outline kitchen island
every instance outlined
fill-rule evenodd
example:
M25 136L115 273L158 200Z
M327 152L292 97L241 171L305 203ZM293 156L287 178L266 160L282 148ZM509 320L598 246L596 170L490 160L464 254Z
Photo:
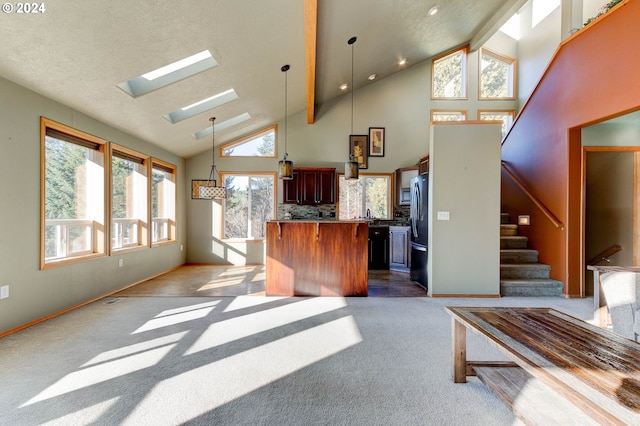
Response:
M368 296L368 223L364 221L347 221L275 220L267 222L266 275L265 291L267 296Z

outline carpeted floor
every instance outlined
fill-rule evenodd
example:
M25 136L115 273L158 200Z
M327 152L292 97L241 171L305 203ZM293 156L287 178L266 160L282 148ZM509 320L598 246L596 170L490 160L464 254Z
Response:
M592 299L524 298L476 299L384 298L276 298L245 296L237 297L161 297L104 299L0 340L0 425L61 425L175 425L179 424L232 425L507 425L519 423L508 409L474 377L466 385L451 382L451 342L450 319L443 309L446 305L505 306L550 306L583 319L590 319ZM472 333L468 337L469 360L503 360L501 354Z

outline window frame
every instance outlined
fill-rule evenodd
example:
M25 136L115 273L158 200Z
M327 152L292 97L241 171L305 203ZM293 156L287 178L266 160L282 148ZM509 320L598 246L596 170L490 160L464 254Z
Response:
M223 144L219 146L219 158L245 158L268 159L278 158L278 124L273 125L257 131L245 136ZM272 130L274 134L274 155L270 156L244 155L224 155L224 150L238 146L250 140L255 139L261 135L271 132Z
M107 187L110 176L110 167L107 167L109 159L108 141L41 116L40 121L40 203L40 270L82 262L88 260L108 256L110 244L109 233L110 219L109 204L110 192ZM102 210L103 222L100 226L92 228L92 253L62 258L47 261L46 256L46 157L46 143L47 129L51 129L97 146L96 151L102 155L103 164L102 183L103 198L102 203ZM64 141L68 143L74 142Z
M468 88L469 82L468 74L469 44L461 47L454 49L435 57L431 61L431 100L468 100L469 92ZM463 53L462 66L462 78L461 89L463 92L461 97L435 96L434 90L435 86L434 82L436 62L459 53Z
M274 220L277 215L277 185L278 181L276 172L254 172L232 171L221 171L219 174L221 183L225 185L227 176L241 176L250 178L253 177L271 177L273 181L273 195L272 208L273 216L270 220ZM258 238L254 237L250 238L239 238L235 237L227 238L225 234L226 212L226 205L227 199L223 199L221 203L220 226L219 230L220 240L226 242L239 242L248 243L252 242L263 243L266 241L266 235L262 238Z
M487 48L483 47L479 49L478 56L478 100L487 100L491 101L498 100L515 100L517 91L517 60L507 55L501 54ZM492 57L493 59L504 63L508 65L510 76L509 75L510 86L507 91L511 95L504 97L486 97L482 96L482 88L483 84L482 75L482 59L484 55Z
M393 219L394 202L395 196L394 190L395 186L394 177L395 173L371 172L360 172L358 177L384 177L388 178L387 193L387 204L389 207L388 216L384 218L376 217L376 219L391 220ZM354 220L352 219L340 219L340 189L341 177L344 178L344 172L336 173L336 213L338 220ZM360 212L364 215L360 218L364 218L366 214L365 212Z
M149 156L112 142L109 145L109 182L108 186L109 208L110 212L109 219L109 254L122 254L123 252L144 249L150 247L150 214L151 201L150 158ZM120 247L113 247L113 228L115 221L121 218L113 218L113 195L114 191L113 182L114 175L113 170L113 157L125 159L114 154L114 151L131 158L139 160L145 175L146 180L145 187L145 194L146 198L145 203L146 213L144 216L144 222L138 224L137 235L137 243L127 245ZM139 222L142 218L137 218Z
M448 109L431 109L430 112L430 122L455 121L464 121L468 120L468 110ZM463 118L462 120L434 120L434 117L440 113L444 113L453 114L457 113L461 115Z
M151 235L150 240L151 247L156 247L168 244L173 244L177 243L176 231L177 221L178 184L177 166L154 157L150 157L150 168L149 191L149 222L151 227L150 234ZM153 241L154 234L153 229L154 225L153 208L153 171L157 168L153 166L159 166L157 169L171 174L173 178L174 187L173 202L173 212L172 217L167 217L168 221L167 239L165 240Z
M502 136L502 140L504 140L513 125L515 118L515 110L511 109L478 109L477 116L478 120L483 121L482 114L496 114L505 113L511 117L511 121L510 125L506 128L504 133ZM490 121L492 120L487 120Z

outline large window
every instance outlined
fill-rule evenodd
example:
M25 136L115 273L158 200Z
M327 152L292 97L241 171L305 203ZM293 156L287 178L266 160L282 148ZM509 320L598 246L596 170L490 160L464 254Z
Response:
M467 65L468 47L464 47L433 60L432 67L432 99L467 99Z
M501 130L503 140L514 121L514 110L478 110L478 117L480 120L497 121L501 121L502 125Z
M344 174L338 174L339 195L338 214L339 220L347 220L367 217L367 213L370 218L391 219L392 211L392 204L391 200L392 192L392 174L371 174L359 173L359 180L344 180Z
M143 246L148 246L148 157L118 145L111 144L111 250L118 250Z
M277 135L277 126L273 126L243 138L220 146L220 157L254 157L277 158L277 153L276 143Z
M224 230L223 239L266 239L266 221L273 219L275 210L275 184L276 180L275 173L253 173L249 174L235 173L221 173L221 178L227 190L227 196L224 202Z
M104 255L106 250L105 243L105 153L106 141L41 117L41 156L43 163L41 181L42 204L41 202L41 268L89 257Z
M173 165L154 158L152 162L151 197L152 229L152 244L156 244L175 241L176 209L176 167Z
M515 68L516 60L512 58L491 51L485 48L480 49L479 99L514 99L515 93Z

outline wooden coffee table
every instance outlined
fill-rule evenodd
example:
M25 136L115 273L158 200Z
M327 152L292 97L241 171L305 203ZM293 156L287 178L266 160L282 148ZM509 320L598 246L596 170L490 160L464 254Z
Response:
M640 344L555 310L546 308L447 307L446 311L452 316L453 378L455 383L465 383L467 376L476 375L493 389L502 400L513 405L516 399L524 395L523 388L532 381L540 382L549 390L537 393L554 395L554 400L550 407L561 414L563 404L568 402L599 424L640 424ZM469 362L466 356L466 329L483 336L509 358L512 362ZM546 410L541 404L531 403L533 410Z

